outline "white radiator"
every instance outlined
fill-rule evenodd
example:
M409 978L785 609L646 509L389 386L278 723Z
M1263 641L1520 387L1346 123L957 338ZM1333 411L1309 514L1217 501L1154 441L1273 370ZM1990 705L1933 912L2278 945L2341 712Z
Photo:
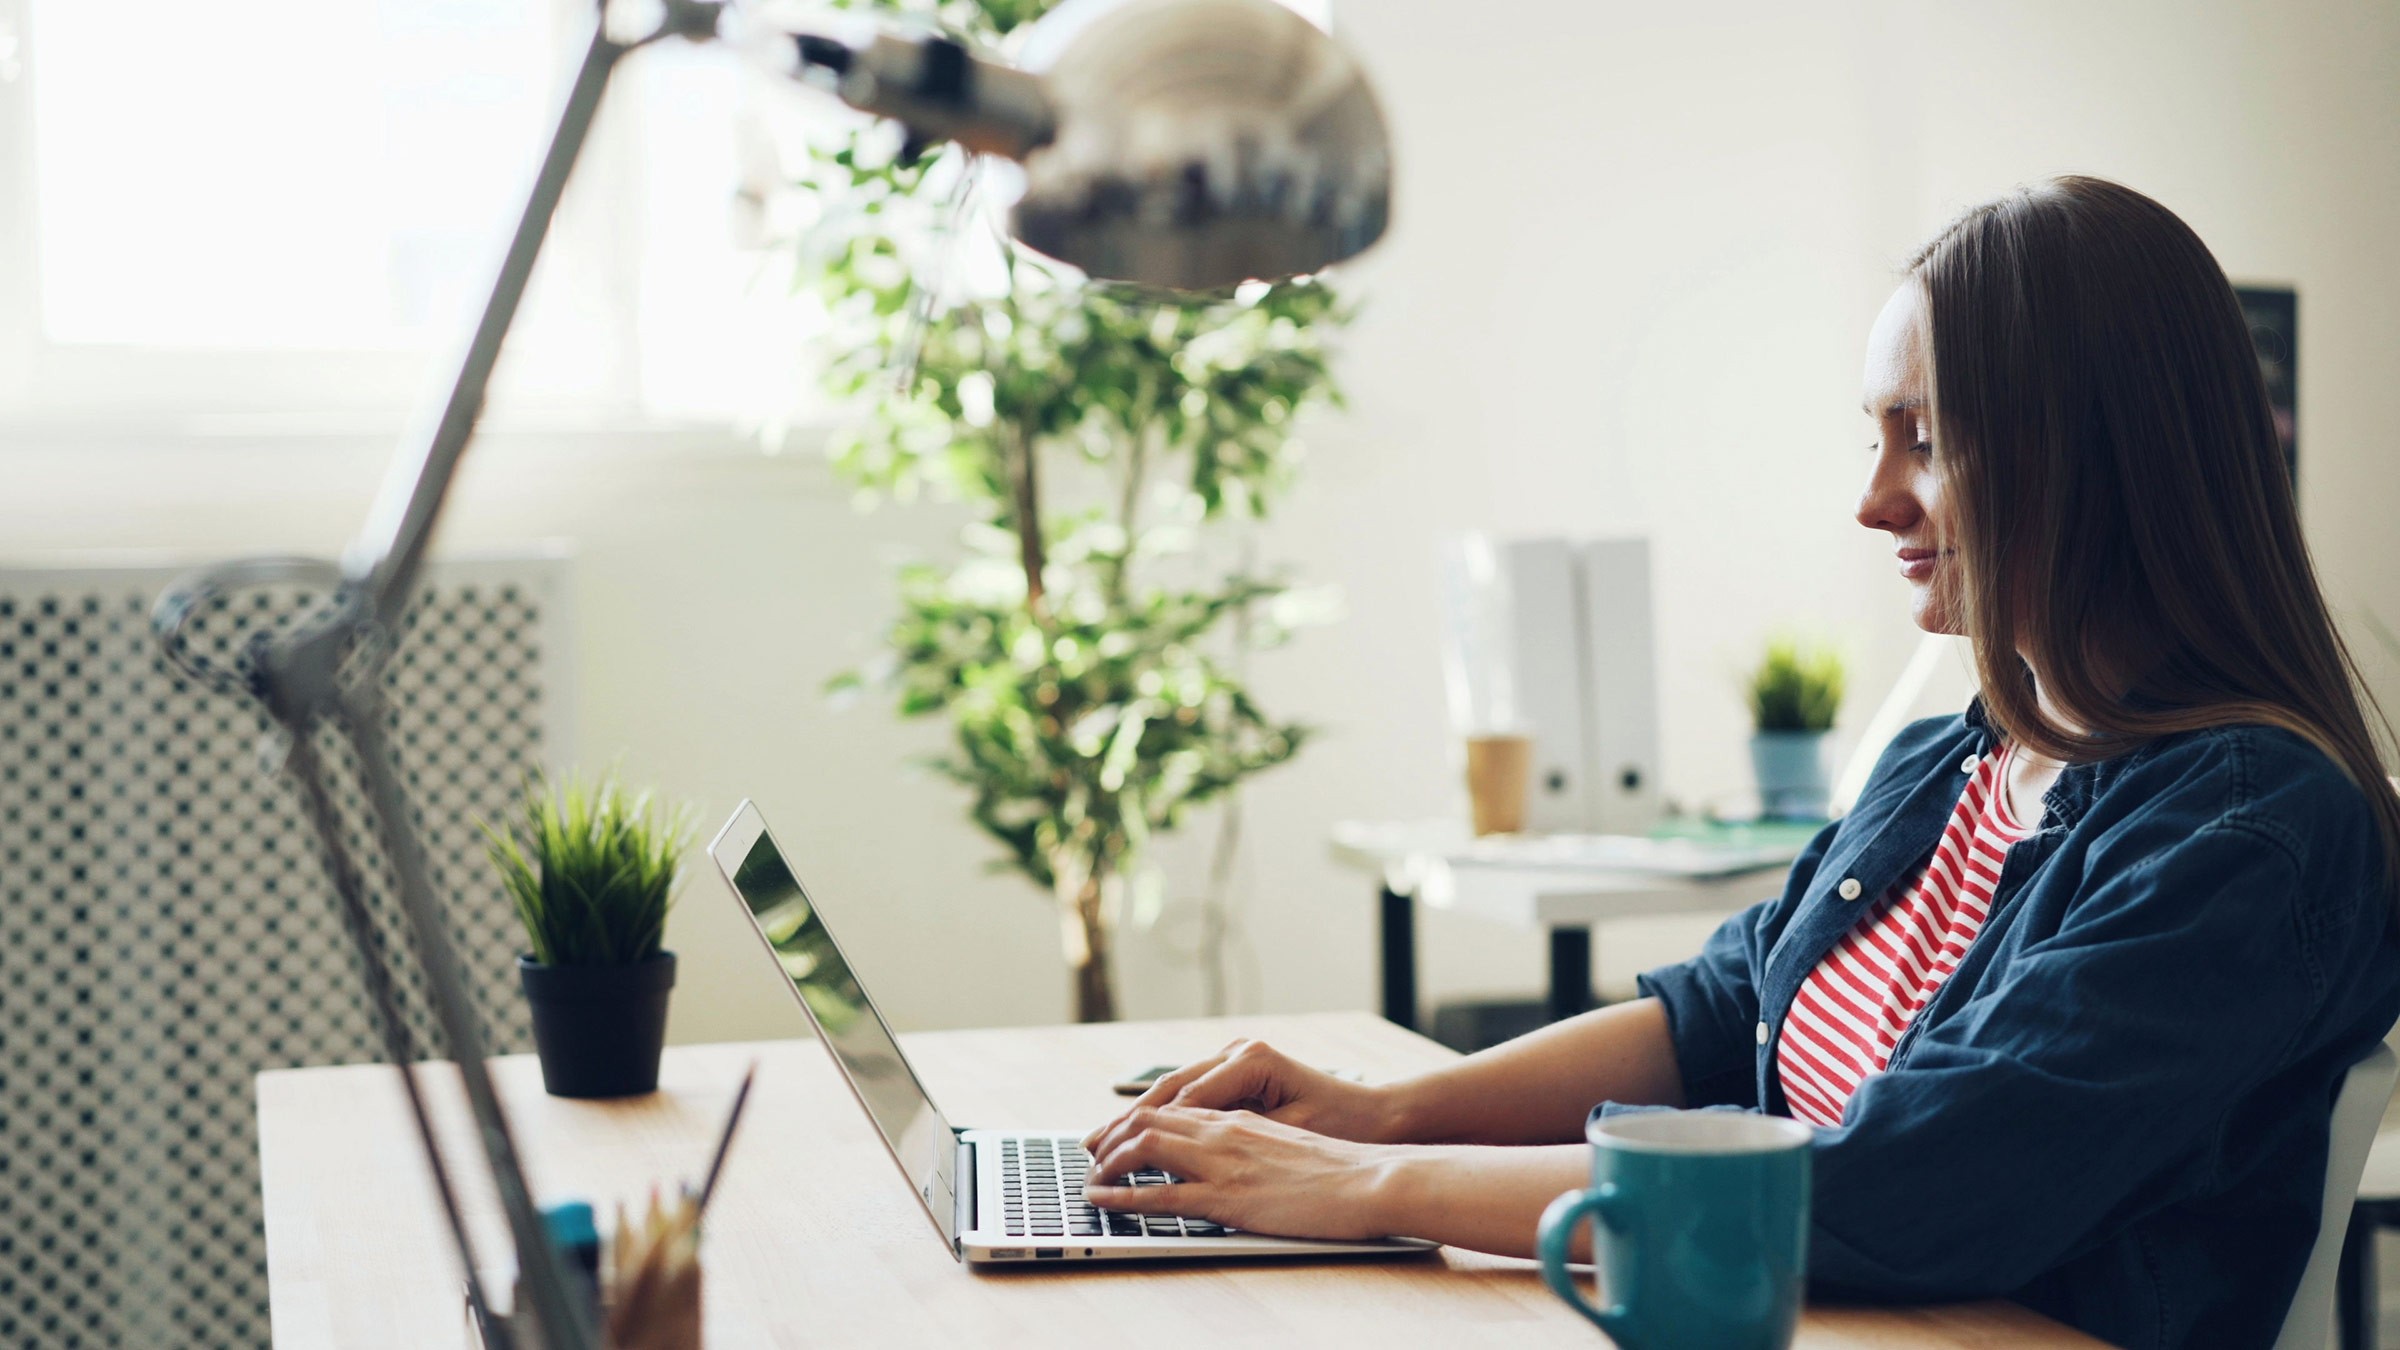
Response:
M288 782L264 764L265 718L251 702L190 685L164 666L147 622L152 601L184 566L0 567L0 1346L261 1347L270 1341L252 1079L263 1068L376 1060L381 1045L319 854ZM483 855L477 819L501 817L527 774L565 762L571 663L567 559L549 554L433 564L386 677L396 747L435 879L495 1047L522 1050L529 1041L513 970L516 923ZM226 662L246 634L303 613L310 598L289 588L237 593L195 622L193 641ZM353 831L367 829L347 750L325 738ZM417 988L403 986L401 999L425 1046L441 1046ZM388 883L369 884L387 941L403 941Z

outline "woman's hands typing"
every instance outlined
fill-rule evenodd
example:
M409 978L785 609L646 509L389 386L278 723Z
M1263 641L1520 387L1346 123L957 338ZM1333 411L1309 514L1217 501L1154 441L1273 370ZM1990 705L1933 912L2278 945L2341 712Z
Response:
M1234 1041L1217 1054L1160 1077L1123 1115L1089 1134L1082 1143L1098 1160L1106 1143L1118 1142L1141 1113L1172 1107L1224 1111L1247 1111L1319 1134L1362 1142L1393 1142L1397 1137L1397 1107L1392 1090L1348 1081L1301 1063L1261 1042L1247 1039Z
M1388 1202L1399 1156L1407 1150L1334 1138L1245 1111L1137 1106L1106 1130L1083 1194L1089 1202L1105 1210L1202 1218L1247 1231L1298 1237L1360 1239L1391 1235L1400 1226ZM1149 1169L1175 1176L1173 1184L1110 1184Z
M1086 1137L1083 1145L1095 1158L1085 1196L1103 1209L1201 1217L1256 1232L1331 1238L1377 1237L1392 1231L1381 1206L1398 1149L1378 1146L1396 1133L1398 1113L1392 1090L1350 1082L1296 1061L1259 1041L1240 1040L1213 1056L1163 1076L1123 1114ZM1134 1172L1155 1169L1179 1178L1173 1185L1111 1185Z
M1589 1147L1580 1141L1590 1105L1603 1100L1681 1106L1684 1090L1664 1008L1647 997L1590 1012L1395 1085L1374 1087L1338 1079L1255 1041L1236 1041L1217 1055L1164 1076L1125 1113L1083 1140L1095 1158L1085 1196L1102 1209L1199 1217L1255 1232L1301 1237L1416 1236L1501 1254L1529 1255L1537 1219L1551 1199L1588 1176ZM1176 1176L1179 1184L1110 1185L1148 1168Z

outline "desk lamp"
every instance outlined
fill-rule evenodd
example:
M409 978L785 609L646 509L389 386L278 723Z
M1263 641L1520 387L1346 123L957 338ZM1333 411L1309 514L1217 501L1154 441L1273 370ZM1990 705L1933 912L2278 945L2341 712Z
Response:
M448 396L394 462L362 531L340 563L270 557L226 563L180 580L159 597L152 624L169 660L194 680L257 698L278 728L277 749L312 825L392 1063L398 1068L479 1325L491 1324L477 1260L414 1073L421 1049L395 1001L404 954L378 939L364 898L362 864L346 840L315 733L327 727L352 745L427 1001L460 1077L517 1253L526 1315L547 1350L598 1348L600 1331L570 1296L560 1255L547 1240L486 1066L482 1036L434 895L389 742L380 679L497 359L570 173L619 59L653 42L737 37L796 77L905 128L909 154L939 140L1021 164L1024 184L1009 225L1020 242L1101 279L1186 291L1311 272L1359 253L1384 232L1390 159L1382 115L1357 63L1324 33L1272 0L1070 0L1033 25L1014 64L923 33L764 30L726 0L601 1L590 16L589 39ZM191 621L226 595L249 587L296 584L326 591L326 599L288 630L250 633L232 667L208 660L185 638Z

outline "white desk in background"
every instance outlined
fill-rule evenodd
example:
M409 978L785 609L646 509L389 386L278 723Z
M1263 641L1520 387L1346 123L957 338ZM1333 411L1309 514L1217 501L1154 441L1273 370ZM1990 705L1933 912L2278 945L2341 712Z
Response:
M1416 904L1547 931L1549 944L1548 1017L1554 1022L1592 1007L1592 925L1608 920L1672 914L1729 914L1773 893L1808 837L1806 827L1723 827L1696 838L1639 838L1608 836L1473 836L1461 821L1421 822L1341 822L1333 828L1331 846L1337 860L1375 875L1379 885L1382 1012L1389 1021L1417 1030Z

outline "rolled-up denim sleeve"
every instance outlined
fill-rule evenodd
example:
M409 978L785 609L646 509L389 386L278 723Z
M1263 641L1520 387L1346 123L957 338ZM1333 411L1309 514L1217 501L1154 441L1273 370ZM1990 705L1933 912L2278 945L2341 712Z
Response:
M1636 982L1642 995L1658 998L1666 1010L1687 1105L1758 1107L1755 1027L1760 1017L1757 971L1813 877L1838 826L1827 825L1792 865L1782 893L1736 914L1718 927L1695 958L1643 974Z
M1837 1291L1903 1300L2005 1294L2053 1267L2178 1158L2187 1157L2227 1107L2286 1061L2320 1005L2336 959L2305 904L2296 859L2272 833L2222 821L2181 837L2144 839L2145 858L2079 897L2064 927L2017 956L2005 984L1927 1028L1896 1068L1867 1078L1850 1101L1843 1126L1818 1132L1810 1258L1811 1278Z

